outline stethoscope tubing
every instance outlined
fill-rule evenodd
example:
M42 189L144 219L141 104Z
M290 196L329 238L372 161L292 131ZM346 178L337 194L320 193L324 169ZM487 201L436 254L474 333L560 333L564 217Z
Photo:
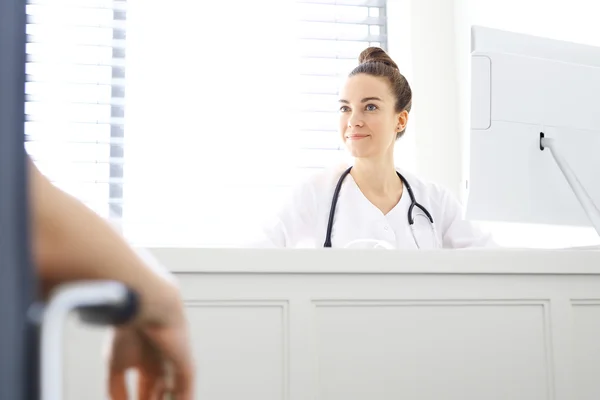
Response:
M336 185L332 199L328 220L328 222L324 247L332 247L331 238L332 231L336 208L342 184L344 180L350 172L353 166L351 166L345 170L340 177ZM431 215L427 209L416 201L414 194L410 185L403 175L400 172L396 171L397 175L401 180L410 198L410 204L407 216L410 227L414 232L414 208L416 207L423 211L433 226L434 221Z

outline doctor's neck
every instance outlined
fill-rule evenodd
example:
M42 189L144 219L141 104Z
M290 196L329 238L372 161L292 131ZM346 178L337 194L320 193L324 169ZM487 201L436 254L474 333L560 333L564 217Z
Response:
M368 192L379 195L394 195L402 190L402 183L397 174L394 162L393 155L391 153L381 157L355 158L351 174L355 182L363 192Z

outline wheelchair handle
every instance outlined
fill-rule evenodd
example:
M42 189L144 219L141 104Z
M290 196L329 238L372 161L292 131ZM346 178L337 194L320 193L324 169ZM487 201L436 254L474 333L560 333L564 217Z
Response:
M76 312L82 321L95 325L120 325L131 321L136 315L139 310L139 295L121 283L110 281L89 281L62 286L52 297L43 311L41 326L41 352L40 375L41 379L40 400L50 400L63 399L63 341L66 321L71 313Z
M106 302L102 304L80 305L75 309L81 321L94 325L112 325L116 326L124 324L134 319L139 309L139 298L137 293L124 286L117 290L123 292L120 299L112 302Z

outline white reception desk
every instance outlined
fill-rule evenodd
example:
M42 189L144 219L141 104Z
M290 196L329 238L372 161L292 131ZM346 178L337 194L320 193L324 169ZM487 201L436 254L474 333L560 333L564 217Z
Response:
M600 399L600 251L417 251L411 252L335 250L265 250L153 249L153 253L177 274L182 285L191 326L198 369L198 400L392 400L404 399L435 400L567 400ZM67 334L67 399L103 399L106 375L100 352L105 330L82 327L73 322Z

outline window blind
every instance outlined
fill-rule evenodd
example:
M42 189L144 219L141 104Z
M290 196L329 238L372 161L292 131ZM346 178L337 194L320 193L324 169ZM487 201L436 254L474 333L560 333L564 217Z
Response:
M118 222L122 215L124 144L126 5L125 0L29 0L27 5L26 46L26 150L43 173L59 187L78 198L100 215Z
M342 153L337 132L338 116L337 94L341 80L357 63L358 54L368 46L387 47L385 0L266 0L236 3L234 14L228 2L195 2L188 0L173 0L168 8L159 2L103 0L29 0L28 17L27 148L38 164L59 186L74 194L102 215L116 220L127 238L138 246L212 247L245 245L262 219L281 204L290 188L305 176L333 163ZM210 17L227 14L226 21ZM198 15L206 17L199 25Z
M387 50L386 20L385 0L300 0L297 4L297 13L299 24L299 69L300 127L300 140L297 146L299 153L299 167L307 169L320 169L329 164L340 152L341 139L337 133L338 123L338 93L342 80L357 64L357 60L361 51L370 46L377 46Z

